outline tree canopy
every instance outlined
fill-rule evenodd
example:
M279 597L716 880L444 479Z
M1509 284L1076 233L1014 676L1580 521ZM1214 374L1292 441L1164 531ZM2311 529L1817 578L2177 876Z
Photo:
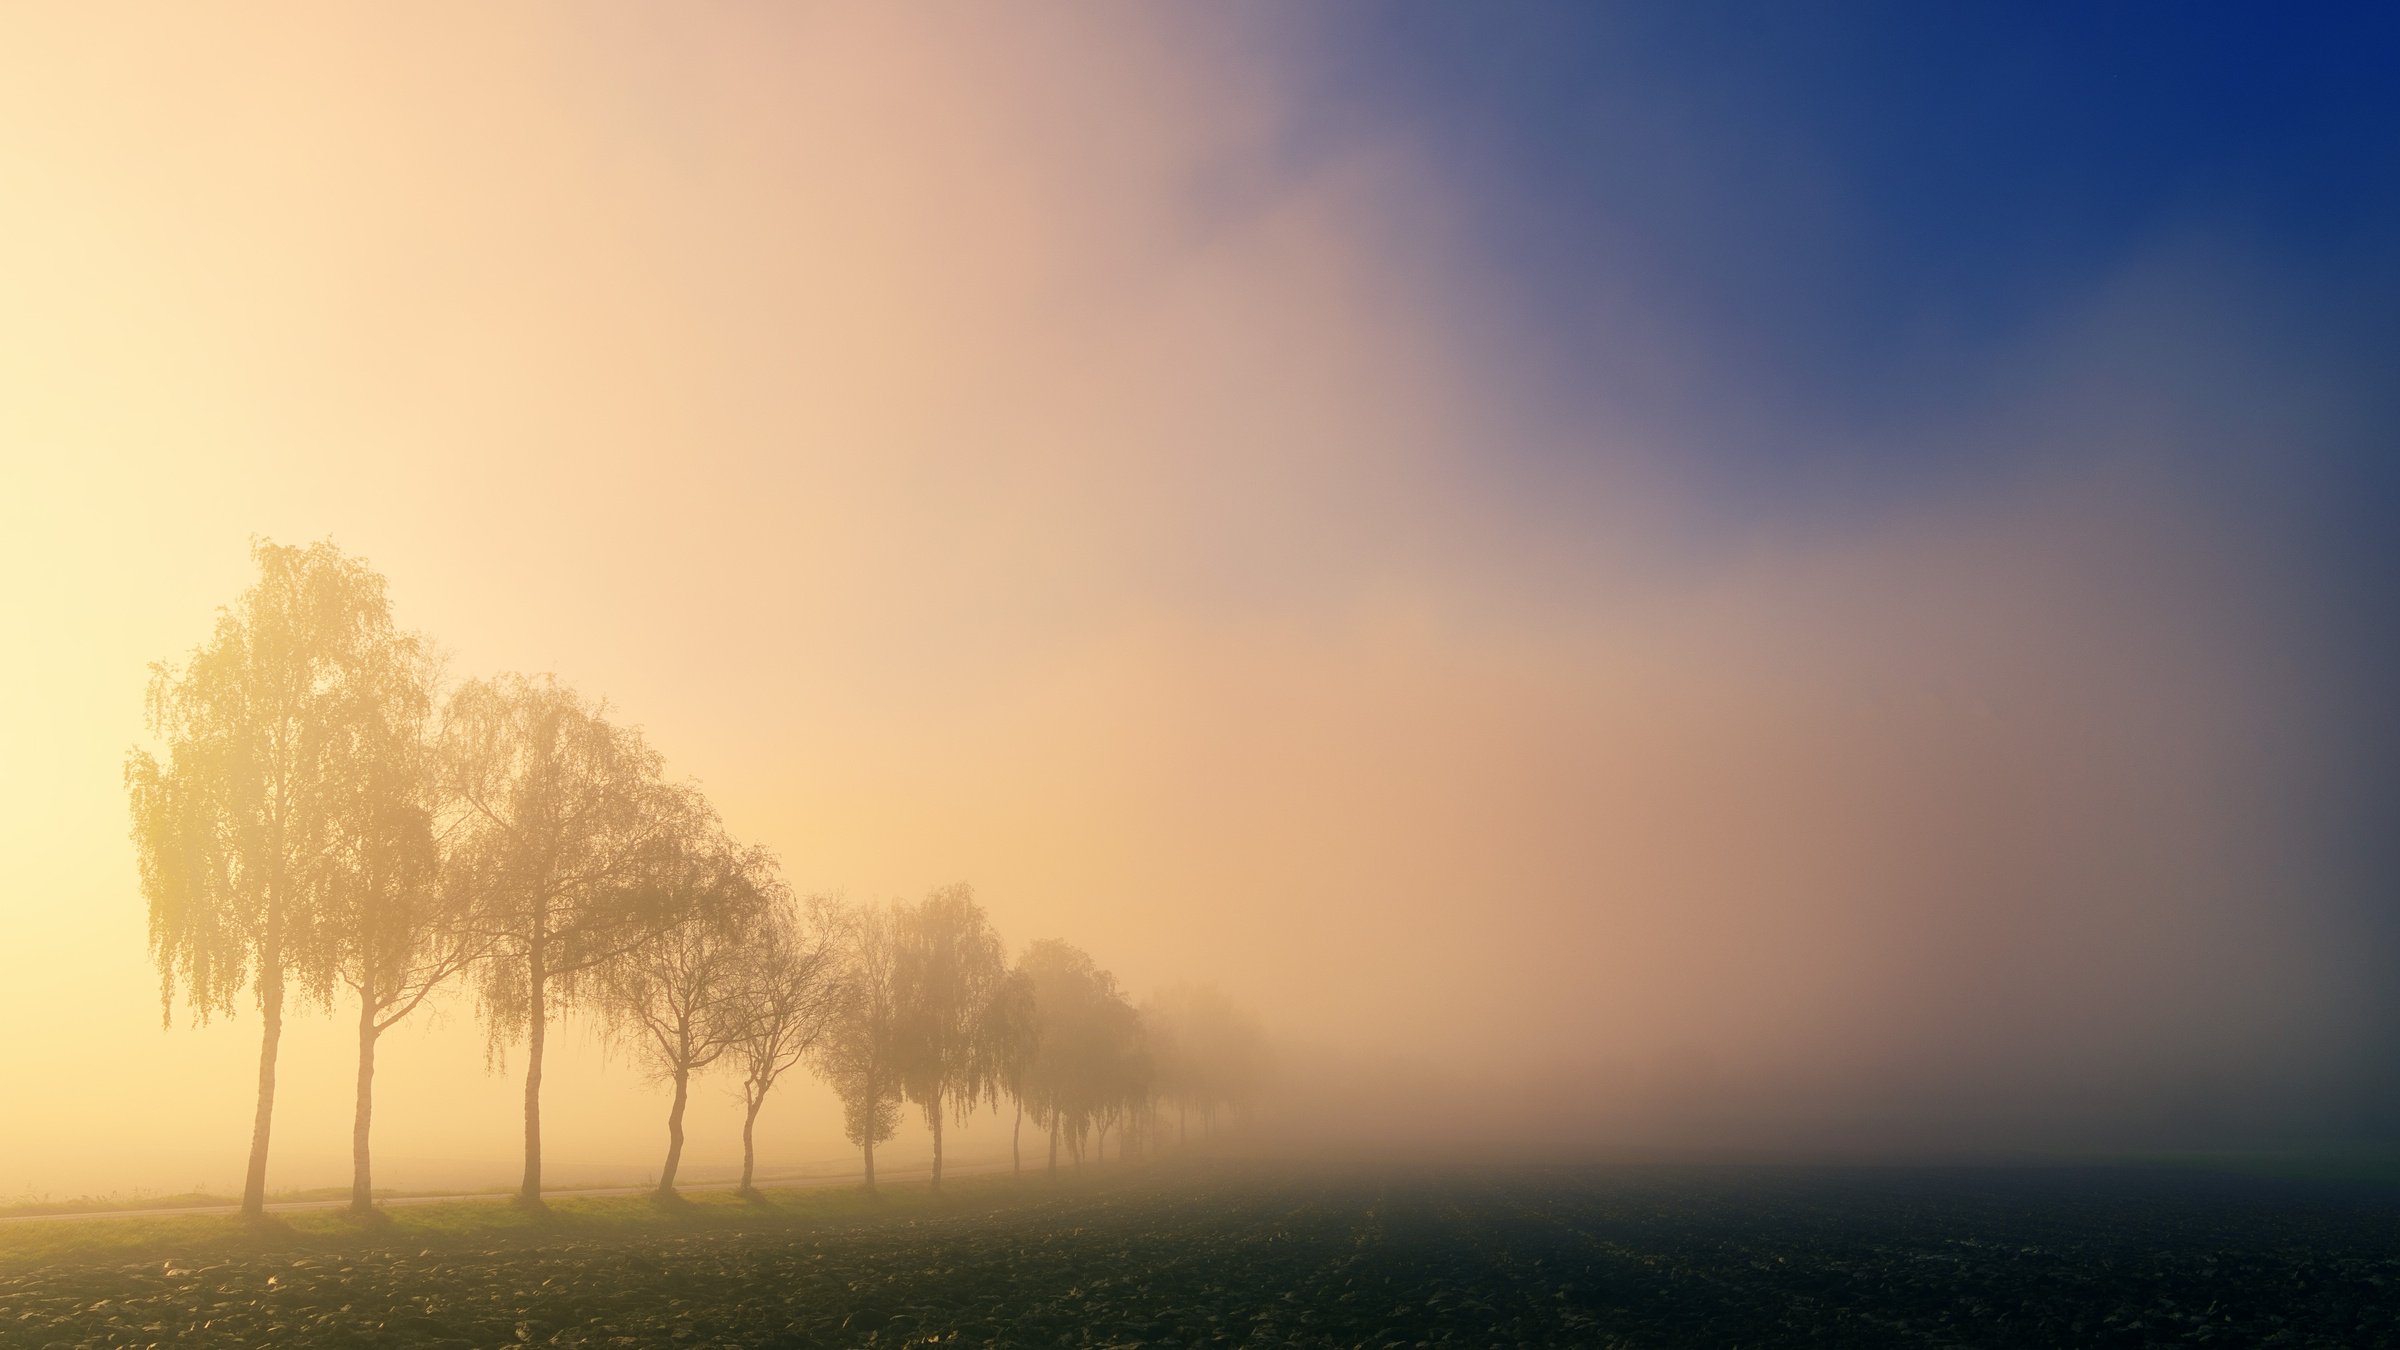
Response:
M155 664L147 712L164 757L136 748L125 765L142 889L148 904L150 948L161 974L162 1012L169 1017L178 991L197 1020L232 1010L243 988L252 988L263 1018L257 1105L242 1204L246 1213L262 1213L278 1053L288 982L311 1000L328 998L347 951L371 965L387 958L349 945L366 935L368 948L394 945L349 923L362 877L407 890L427 863L419 823L393 775L406 776L407 754L397 749L414 717L420 643L393 625L383 577L327 542L293 548L262 541L253 545L259 580L218 616L214 631L183 665Z
M984 1100L996 1097L999 1061L995 1033L995 1000L1007 975L1004 947L969 887L961 883L937 890L916 904L895 911L895 981L901 1009L898 1031L898 1060L904 1094L921 1108L933 1141L932 1183L938 1188L941 1178L945 1116L963 1118Z
M541 1184L540 1083L547 1024L609 965L676 926L690 910L684 843L707 808L693 790L665 782L661 758L634 729L612 723L605 709L550 679L509 676L466 683L451 696L443 729L444 762L466 818L456 850L461 883L475 888L495 954L477 968L477 987L494 1044L526 1045L525 1164L519 1198L538 1204Z

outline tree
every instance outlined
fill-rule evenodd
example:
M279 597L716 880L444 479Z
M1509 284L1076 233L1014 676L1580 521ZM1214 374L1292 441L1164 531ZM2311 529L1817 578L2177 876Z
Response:
M1021 1129L1026 1110L1026 1093L1039 1049L1039 1030L1032 977L1021 968L1010 969L992 1001L989 1030L997 1090L1007 1095L1016 1107L1012 1124L1012 1173L1021 1172Z
M1094 967L1088 955L1060 939L1041 939L1031 944L1018 964L1017 975L1031 991L1034 1009L1031 1057L1022 1070L1019 1098L1048 1136L1048 1170L1055 1173L1061 1133L1067 1129L1073 1090L1071 1066L1075 1029Z
M713 816L693 802L669 855L653 869L653 882L666 906L684 917L672 927L600 968L596 982L600 1005L618 1039L630 1044L651 1073L672 1083L667 1152L656 1187L659 1197L671 1198L685 1140L683 1125L691 1077L736 1047L745 1029L745 967L765 938L782 891L773 858L762 849L740 847L724 835Z
M1096 1050L1092 1091L1094 1121L1096 1128L1095 1161L1099 1161L1109 1130L1118 1130L1121 1159L1129 1156L1128 1147L1141 1110L1148 1102L1152 1089L1152 1067L1139 1014L1116 988L1112 976L1105 984L1106 996L1096 1006L1098 1017L1094 1030Z
M841 977L841 953L831 910L823 903L812 904L806 926L786 901L775 905L760 940L751 948L739 976L739 1030L732 1047L733 1062L741 1074L744 1100L742 1194L753 1194L755 1125L769 1091L783 1074L814 1050L842 1012L850 992Z
M1144 1011L1144 1020L1156 1048L1157 1091L1177 1104L1179 1136L1188 1137L1187 1111L1201 1115L1204 1132L1211 1130L1218 1109L1251 1105L1264 1085L1271 1065L1266 1040L1256 1021L1213 986L1178 985L1159 994Z
M922 1109L933 1143L931 1185L938 1191L942 1176L944 1121L953 1112L962 1121L981 1100L995 1093L997 1081L992 1007L1007 973L1004 949L968 885L958 884L935 891L922 902L898 911L897 972L900 1001L900 1072L905 1095Z
M370 1142L376 1050L379 1037L482 955L488 945L469 888L445 882L440 835L456 817L444 811L431 720L436 683L434 663L416 644L393 643L363 675L372 685L371 713L344 724L355 772L345 781L350 796L336 816L330 858L334 875L325 893L325 935L337 979L356 995L358 1048L353 1135L352 1211L364 1215L372 1210Z
M663 782L661 760L635 730L612 724L603 705L592 704L550 678L502 677L463 685L449 700L443 728L443 770L466 818L454 854L462 884L474 887L493 945L493 957L477 966L479 997L495 1046L524 1038L527 1055L524 1095L525 1156L519 1203L541 1204L540 1090L547 1025L600 971L683 920L688 895L661 879L673 876L678 860L677 831L696 809L695 793Z
M1126 1101L1147 1089L1148 1070L1142 1050L1139 1021L1109 972L1098 968L1086 952L1062 941L1048 938L1031 944L1019 966L1033 991L1036 1048L1025 1077L1024 1100L1038 1123L1050 1129L1050 1170L1055 1171L1061 1141L1079 1165L1096 1128L1103 1132L1124 1115Z
M288 981L297 981L303 997L327 997L333 968L324 939L328 891L339 875L338 841L357 824L342 819L361 799L356 753L386 689L370 676L414 642L393 627L383 577L326 542L298 549L260 541L252 546L260 578L233 606L220 611L212 634L181 668L155 664L148 702L148 727L163 745L164 763L140 747L130 752L125 769L141 883L149 911L149 944L161 976L162 1012L170 1018L178 986L197 1020L232 1012L243 987L253 988L262 1018L256 1108L241 1211L262 1215L276 1071Z
M899 1059L901 1010L895 913L889 905L840 908L836 915L840 946L840 977L845 993L817 1051L818 1070L843 1102L845 1131L851 1142L863 1147L866 1190L875 1189L874 1147L896 1132L903 1096Z

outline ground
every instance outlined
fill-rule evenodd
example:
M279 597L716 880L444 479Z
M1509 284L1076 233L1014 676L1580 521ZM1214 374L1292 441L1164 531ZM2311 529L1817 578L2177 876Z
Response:
M493 1204L431 1207L364 1230L332 1216L247 1228L232 1220L86 1221L46 1234L0 1231L0 1343L15 1345L762 1346L819 1344L1829 1346L2400 1346L2400 1189L2384 1183L2214 1174L2183 1169L1675 1169L1529 1168L1317 1171L1223 1164L1114 1170L1082 1182L963 1177L937 1202L913 1185L870 1203L854 1193L791 1193L748 1205L728 1196L663 1210L642 1199L579 1203L538 1219Z

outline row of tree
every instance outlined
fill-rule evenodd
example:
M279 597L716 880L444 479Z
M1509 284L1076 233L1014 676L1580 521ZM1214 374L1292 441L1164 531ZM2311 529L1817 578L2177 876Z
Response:
M371 1209L370 1134L377 1039L454 980L471 983L493 1045L524 1047L523 1203L541 1203L541 1078L548 1027L572 1006L590 1005L617 1039L672 1088L661 1192L674 1187L692 1078L721 1065L738 1073L744 1102L742 1186L753 1182L755 1125L770 1090L789 1069L808 1063L835 1089L873 1185L874 1151L913 1103L932 1133L938 1187L945 1123L1006 1103L1050 1133L1050 1159L1156 1133L1160 1101L1207 1118L1254 1091L1264 1060L1257 1029L1220 997L1187 987L1137 1012L1108 974L1063 941L1036 942L1015 964L966 886L947 887L912 905L795 904L767 851L735 841L696 788L671 781L640 733L548 677L470 680L446 692L430 645L393 623L383 577L327 543L300 548L255 545L260 576L185 664L154 666L148 715L157 747L133 751L125 769L164 1010L181 994L197 1019L232 1011L248 990L262 1013L258 1092L242 1208L263 1211L278 1048L287 1004L356 1001L358 1048L352 1206Z

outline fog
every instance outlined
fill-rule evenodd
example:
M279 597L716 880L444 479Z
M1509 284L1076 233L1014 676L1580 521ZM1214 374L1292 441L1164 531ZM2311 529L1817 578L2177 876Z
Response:
M2006 448L1969 471L1761 506L1709 450L1734 415L1671 425L1530 372L1531 326L1482 284L1467 167L1371 123L1310 136L1307 63L1262 58L1270 17L1141 11L722 10L696 26L635 9L523 7L462 22L369 11L252 17L21 10L0 21L0 197L20 244L1 255L0 572L13 635L0 675L2 1081L0 1192L227 1186L245 1145L256 1018L162 1028L119 780L151 662L185 654L248 580L247 540L332 538L388 575L399 619L443 644L456 675L549 670L631 721L804 891L882 899L968 880L1011 945L1067 937L1139 993L1213 981L1270 1029L1283 1071L1249 1146L1877 1156L2281 1145L2353 1138L2376 1123L2388 958L2359 912L2360 865L2326 821L2362 780L2341 653L2253 432L2310 434L2313 405L2285 367L2225 333L2241 302L2209 248L2174 237L2041 327L1994 397L1915 419L1894 440ZM488 1184L512 1173L517 1087L458 998L387 1042L377 1121L380 1178L400 1187ZM656 1152L665 1098L570 1020L546 1108L555 1178L638 1179ZM323 1185L345 1174L351 1069L338 1015L296 1029L281 1074L274 1184ZM1737 395L1742 373L1677 339L1670 296L1623 319L1611 376ZM811 1085L769 1108L762 1166L847 1161L832 1099ZM2180 402L2124 375L2166 345L2226 377ZM711 1086L691 1127L699 1170L734 1157L735 1105ZM1002 1156L1006 1125L982 1121L955 1147Z

